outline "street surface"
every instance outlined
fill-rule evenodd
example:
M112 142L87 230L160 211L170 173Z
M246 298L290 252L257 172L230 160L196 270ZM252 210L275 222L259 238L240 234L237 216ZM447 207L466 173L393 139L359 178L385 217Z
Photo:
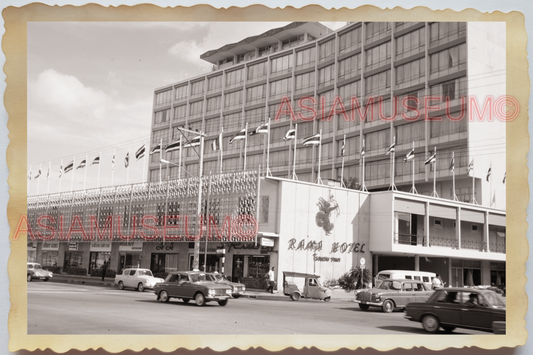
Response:
M267 300L242 298L229 300L227 306L221 307L215 302L208 303L203 307L197 307L193 300L188 305L177 299L171 299L169 303L160 303L152 291L119 290L115 288L32 281L28 283L28 334L288 334L428 334L422 328L420 323L411 322L403 318L405 312L397 311L390 314L383 313L379 308L371 308L366 312L361 311L357 304L344 300L333 300L329 303L313 300L301 300L295 303L288 298L280 300ZM452 334L490 334L464 329L458 329Z

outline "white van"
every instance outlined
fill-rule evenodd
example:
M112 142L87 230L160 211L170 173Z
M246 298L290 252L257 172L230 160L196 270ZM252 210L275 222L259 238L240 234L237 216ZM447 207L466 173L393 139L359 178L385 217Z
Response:
M436 273L430 272L419 271L403 270L384 270L379 272L374 279L375 287L379 286L384 279L409 279L414 280L423 281L430 290L432 289L432 280L436 277Z

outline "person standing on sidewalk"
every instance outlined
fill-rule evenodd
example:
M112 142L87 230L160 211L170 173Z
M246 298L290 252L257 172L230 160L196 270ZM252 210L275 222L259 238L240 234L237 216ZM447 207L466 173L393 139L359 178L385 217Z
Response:
M271 267L273 268L268 272L269 285L267 289L267 292L273 293L273 292L275 285L275 272L274 274L275 267Z
M102 281L104 281L105 276L107 268L107 264L105 260L101 268L102 272Z

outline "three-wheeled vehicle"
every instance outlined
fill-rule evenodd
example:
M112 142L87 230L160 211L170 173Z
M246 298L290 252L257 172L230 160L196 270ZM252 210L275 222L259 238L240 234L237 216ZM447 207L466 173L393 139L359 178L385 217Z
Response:
M283 274L283 290L285 295L290 296L293 301L298 301L301 297L306 298L323 300L326 302L330 301L331 297L331 290L321 285L319 280L320 276L318 275L304 273L284 271Z

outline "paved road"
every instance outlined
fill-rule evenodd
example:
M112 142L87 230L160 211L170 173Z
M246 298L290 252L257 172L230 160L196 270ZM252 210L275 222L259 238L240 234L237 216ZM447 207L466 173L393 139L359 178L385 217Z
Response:
M329 303L311 300L302 300L295 302L289 300L277 301L243 298L230 300L224 308L213 302L199 308L193 301L188 304L174 298L167 304L156 301L155 293L148 291L142 293L132 290L119 290L115 288L39 282L28 283L28 334L403 334L427 334L418 323L408 322L401 311L386 314L377 309L371 309L366 312L361 311L355 303L342 300L333 300ZM487 334L468 330L458 330L453 334Z

